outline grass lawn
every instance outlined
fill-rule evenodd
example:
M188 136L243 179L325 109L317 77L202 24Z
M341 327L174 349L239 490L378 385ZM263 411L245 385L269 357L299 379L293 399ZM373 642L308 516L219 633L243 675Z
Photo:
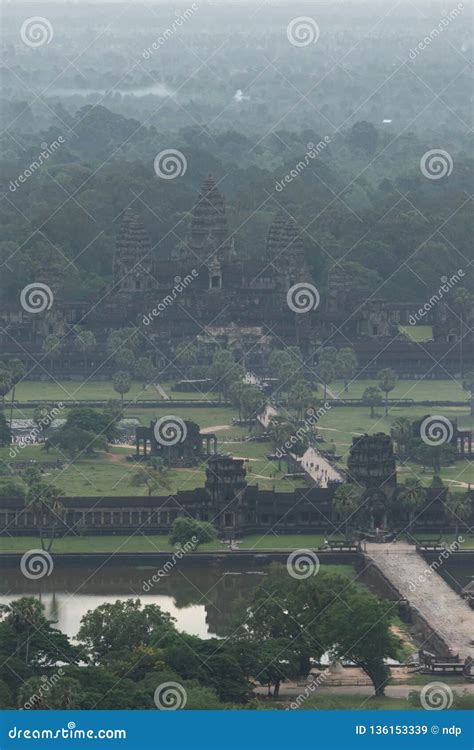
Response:
M23 402L41 400L47 400L53 402L72 400L103 400L116 399L120 396L115 392L111 381L93 380L88 381L52 380L25 381L16 386L15 400ZM460 400L467 401L467 394L462 388L462 383L454 379L435 380L431 379L419 380L403 380L397 380L395 388L389 395L390 398L411 398L415 400ZM344 385L342 381L335 381L330 384L330 390L341 397L359 398L368 386L377 385L378 381L374 380L358 380L351 382L347 393L344 392ZM219 400L219 394L211 391L202 393L191 391L182 393L172 390L173 384L169 382L159 383L170 398L170 407L175 400ZM152 384L143 389L141 381L133 381L130 391L123 398L127 402L148 401L163 400ZM324 390L320 387L318 392L321 398ZM7 403L11 394L7 394Z
M461 381L452 379L442 380L435 380L431 379L419 380L399 379L396 383L395 387L389 394L389 399L400 398L414 399L416 401L434 401L438 400L447 401L467 401L469 395L463 390ZM372 380L356 380L350 383L348 392L344 392L344 382L336 381L330 384L331 391L342 398L361 398L364 391L368 386L378 386L378 379ZM322 387L320 393L322 397Z
M138 533L131 537L122 535L106 536L88 536L60 538L55 540L53 546L53 553L70 552L162 552L174 551L175 547L169 543L167 535L142 535ZM266 549L283 550L303 549L307 548L316 549L324 539L322 536L311 535L293 536L289 535L278 537L264 537L261 544L255 544L261 539L260 535L244 537L240 543L240 549L261 551ZM39 543L39 537L0 537L0 552L23 552L37 547ZM355 574L352 565L326 565L323 569L339 572L352 578ZM216 551L224 551L229 548L218 540L212 543L200 545L197 551L201 552ZM267 545L262 542L268 540Z
M298 549L308 549L317 550L323 543L326 537L322 535L277 535L270 533L266 535L260 534L247 536L243 538L239 545L240 549L262 550L271 549L291 550Z
M300 710L414 710L414 707L409 704L407 698L381 697L356 694L338 695L333 695L323 694L311 696L301 704Z
M400 325L399 328L400 332L408 336L412 341L416 342L420 342L433 340L433 331L432 326L428 325L420 325L410 326L412 325L404 326Z
M50 379L38 381L27 380L22 382L16 387L15 398L19 401L51 400L53 402L64 400L103 400L116 399L121 397L114 391L112 381L93 380L83 381ZM143 389L143 384L138 381L133 381L130 391L124 397L124 401L149 400L162 400L162 397L154 387L150 385ZM191 391L183 393L172 390L173 384L169 383L159 383L171 400L187 400L218 399L219 395L210 391L203 393Z

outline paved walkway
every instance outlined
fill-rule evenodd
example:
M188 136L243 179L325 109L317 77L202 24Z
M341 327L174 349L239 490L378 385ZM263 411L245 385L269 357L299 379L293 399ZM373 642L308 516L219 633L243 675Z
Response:
M153 383L153 385L155 389L161 397L165 400L170 400L170 398L159 383Z
M413 607L416 607L435 632L439 634L449 646L453 654L459 654L462 661L468 656L474 657L474 612L469 606L417 552L415 547L400 541L393 544L384 544L368 543L366 549L368 555L376 565L393 584L403 597L407 599ZM440 556L440 565L445 561Z
M267 405L262 413L256 418L265 429L268 429L271 419L279 415L277 411L272 405Z
M328 485L329 481L335 481L342 482L344 477L332 466L330 462L320 455L315 448L309 447L299 460L295 455L294 457L300 464L301 468L308 474L317 486L326 488Z

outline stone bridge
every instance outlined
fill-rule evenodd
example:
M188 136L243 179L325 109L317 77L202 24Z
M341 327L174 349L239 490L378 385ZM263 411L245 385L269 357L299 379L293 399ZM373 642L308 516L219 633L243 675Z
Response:
M437 566L424 560L417 552L415 547L404 542L399 541L389 544L366 543L366 557L372 562L399 593L401 598L408 600L412 608L416 608L432 630L446 643L452 654L458 654L462 662L469 656L474 659L474 611L445 581L436 571ZM444 563L441 557L440 564Z

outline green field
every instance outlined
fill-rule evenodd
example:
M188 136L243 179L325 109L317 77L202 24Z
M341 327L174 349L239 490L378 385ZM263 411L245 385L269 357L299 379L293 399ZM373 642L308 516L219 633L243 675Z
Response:
M111 536L84 536L55 539L53 546L53 553L69 552L170 552L175 551L175 547L169 543L168 537L163 535L142 535L138 533L132 536L115 535ZM239 543L239 548L243 550L272 550L316 549L323 543L324 537L317 535L286 536L276 537L272 535L262 536L255 535L242 538ZM36 547L38 543L38 537L15 537L0 537L0 552L23 552ZM201 552L229 550L227 544L217 541L199 546L197 551ZM327 569L334 567L340 572L353 577L354 571L351 565L327 566Z
M120 398L113 388L112 382L107 380L73 381L75 380L22 381L16 388L15 399L22 402L45 400L53 402L72 400L106 400ZM427 379L423 380L398 380L394 390L389 393L390 398L407 398L419 400L467 401L468 397L460 381L453 379L438 380ZM377 385L378 380L355 380L349 383L348 392L344 391L343 381L335 381L330 384L330 390L341 397L359 398L368 386ZM211 391L203 393L192 391L182 393L173 390L173 383L164 382L160 384L172 401L181 400L219 400L219 394ZM150 401L163 400L152 384L143 389L142 383L134 381L130 390L124 397L125 402ZM321 385L317 393L322 398L323 390Z
M17 401L26 401L47 400L54 402L65 400L106 400L120 398L114 390L111 380L90 380L82 381L49 379L51 380L32 381L26 380L17 385L15 395ZM157 401L162 400L161 396L152 385L148 385L144 390L142 382L133 381L130 391L124 397L125 401L150 400ZM172 390L173 384L169 382L159 383L171 400L185 400L219 399L219 395L211 392L200 393L194 391L182 393Z
M468 394L463 390L461 382L455 379L443 380L435 380L431 379L421 380L399 379L396 383L395 387L389 394L389 399L405 398L417 401L464 401L468 402ZM344 382L336 381L330 384L330 390L341 398L361 398L366 387L379 385L377 379L371 380L356 380L351 382L347 392L344 391Z

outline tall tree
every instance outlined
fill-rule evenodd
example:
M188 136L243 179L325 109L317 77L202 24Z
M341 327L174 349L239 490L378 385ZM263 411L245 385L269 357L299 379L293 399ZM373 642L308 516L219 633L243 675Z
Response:
M408 533L411 534L414 519L414 515L423 505L426 499L426 490L417 477L409 477L400 488L397 498L403 508L408 512L409 516Z
M355 485L351 484L343 484L337 488L333 500L333 506L336 511L344 521L346 539L349 539L349 531L352 525L356 522L358 511L361 505L362 495L361 489Z
M336 373L343 379L344 385L344 392L348 393L348 383L355 375L358 366L357 359L355 352L351 347L343 347L338 351L336 363Z
M123 371L118 371L113 376L113 386L115 391L120 394L121 402L123 405L123 400L124 394L129 392L131 388L131 379L128 373Z
M380 390L384 392L385 396L385 416L388 416L388 394L394 389L396 384L397 378L395 371L389 368L385 368L378 373L378 377L379 381L378 386Z
M372 386L368 386L364 391L362 398L363 402L369 406L370 406L370 417L375 419L375 407L381 405L383 401L382 394L379 388Z
M470 370L464 377L462 385L464 390L469 394L470 404L470 416L474 418L474 372Z
M60 498L61 492L58 488L43 481L36 481L30 485L25 500L26 507L34 513L36 526L39 530L42 549L50 552L58 529L62 523L63 506Z
M8 364L8 369L11 374L11 380L12 390L10 410L10 428L12 427L13 415L13 411L15 395L16 386L22 379L25 375L25 368L21 360L17 359L11 359Z
M474 297L466 288L462 287L455 291L454 296L454 303L459 315L459 345L460 367L460 376L463 377L464 373L464 345L465 325L474 304Z

